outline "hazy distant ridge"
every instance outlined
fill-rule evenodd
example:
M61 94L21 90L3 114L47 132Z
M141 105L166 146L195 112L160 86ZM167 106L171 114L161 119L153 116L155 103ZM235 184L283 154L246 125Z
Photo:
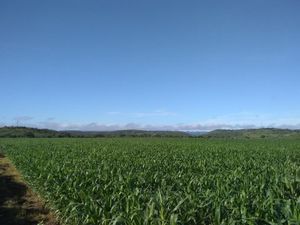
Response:
M186 132L176 131L155 131L133 130L129 130L107 131L58 131L46 129L31 128L25 127L2 127L0 130L0 137L31 137L44 138L67 137L186 137L190 135Z
M300 138L300 130L281 129L273 128L263 128L259 129L251 129L231 130L215 130L207 133L202 136L209 138L228 139L256 139L273 138L277 138L275 139L282 138Z
M172 131L156 131L134 130L103 131L76 131L78 130L70 131L58 131L47 129L43 129L24 127L0 127L0 137L8 137L15 138L19 137L42 138L69 137L188 137L208 139L258 139L277 138L300 138L300 130L279 129L271 128L252 129L232 130L216 130L209 132L194 132Z

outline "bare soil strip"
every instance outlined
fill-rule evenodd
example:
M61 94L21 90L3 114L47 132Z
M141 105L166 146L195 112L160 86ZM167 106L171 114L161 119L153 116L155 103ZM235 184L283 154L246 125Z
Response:
M35 225L39 224L44 225L59 225L59 224L53 213L50 212L46 207L44 202L36 195L29 188L22 179L20 175L16 169L11 163L4 155L0 153L0 225Z

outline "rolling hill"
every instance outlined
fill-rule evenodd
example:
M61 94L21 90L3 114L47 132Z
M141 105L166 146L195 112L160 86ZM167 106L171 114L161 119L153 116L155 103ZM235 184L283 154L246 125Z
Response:
M271 128L262 128L260 129L252 129L230 130L215 130L202 135L203 137L221 139L272 139L293 138L300 138L300 130L281 129Z
M157 131L135 130L128 130L106 131L83 131L73 130L59 131L47 129L43 129L24 127L10 127L6 126L4 127L0 127L0 137L16 138L20 137L37 138L47 138L70 137L189 137L207 139L279 139L296 138L300 138L300 130L279 129L271 128L252 129L230 130L216 130L209 132L193 132L171 131Z

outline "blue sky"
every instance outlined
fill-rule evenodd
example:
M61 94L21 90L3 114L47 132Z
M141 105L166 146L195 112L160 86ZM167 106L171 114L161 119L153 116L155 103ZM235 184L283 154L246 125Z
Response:
M63 1L25 1L3 0L0 4L0 125L23 125L61 129L105 130L133 128L155 129L208 130L220 128L267 127L279 127L300 128L300 28L300 0L259 0L243 1L239 0L175 1L162 0L116 1Z

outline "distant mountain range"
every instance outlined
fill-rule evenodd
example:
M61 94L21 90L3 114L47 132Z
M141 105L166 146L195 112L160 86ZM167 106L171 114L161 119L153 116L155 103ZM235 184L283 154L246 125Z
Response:
M133 130L129 130L107 131L80 131L74 130L62 131L58 131L46 129L42 129L23 127L6 127L0 127L0 137L28 137L45 138L68 137L188 137L189 135L188 133L179 131L155 131Z
M252 129L230 130L216 130L208 132L194 131L195 132L172 131L156 131L134 130L103 131L78 131L76 130L58 131L47 129L43 129L24 127L6 127L0 127L0 138L6 137L13 138L21 137L36 138L48 138L71 137L189 137L193 138L214 139L263 139L296 138L300 138L300 130L278 129L272 128Z
M251 129L231 130L215 130L207 133L202 136L205 137L210 138L225 139L263 139L267 138L271 139L288 138L300 138L300 130L281 129L273 128L262 128L260 129Z

